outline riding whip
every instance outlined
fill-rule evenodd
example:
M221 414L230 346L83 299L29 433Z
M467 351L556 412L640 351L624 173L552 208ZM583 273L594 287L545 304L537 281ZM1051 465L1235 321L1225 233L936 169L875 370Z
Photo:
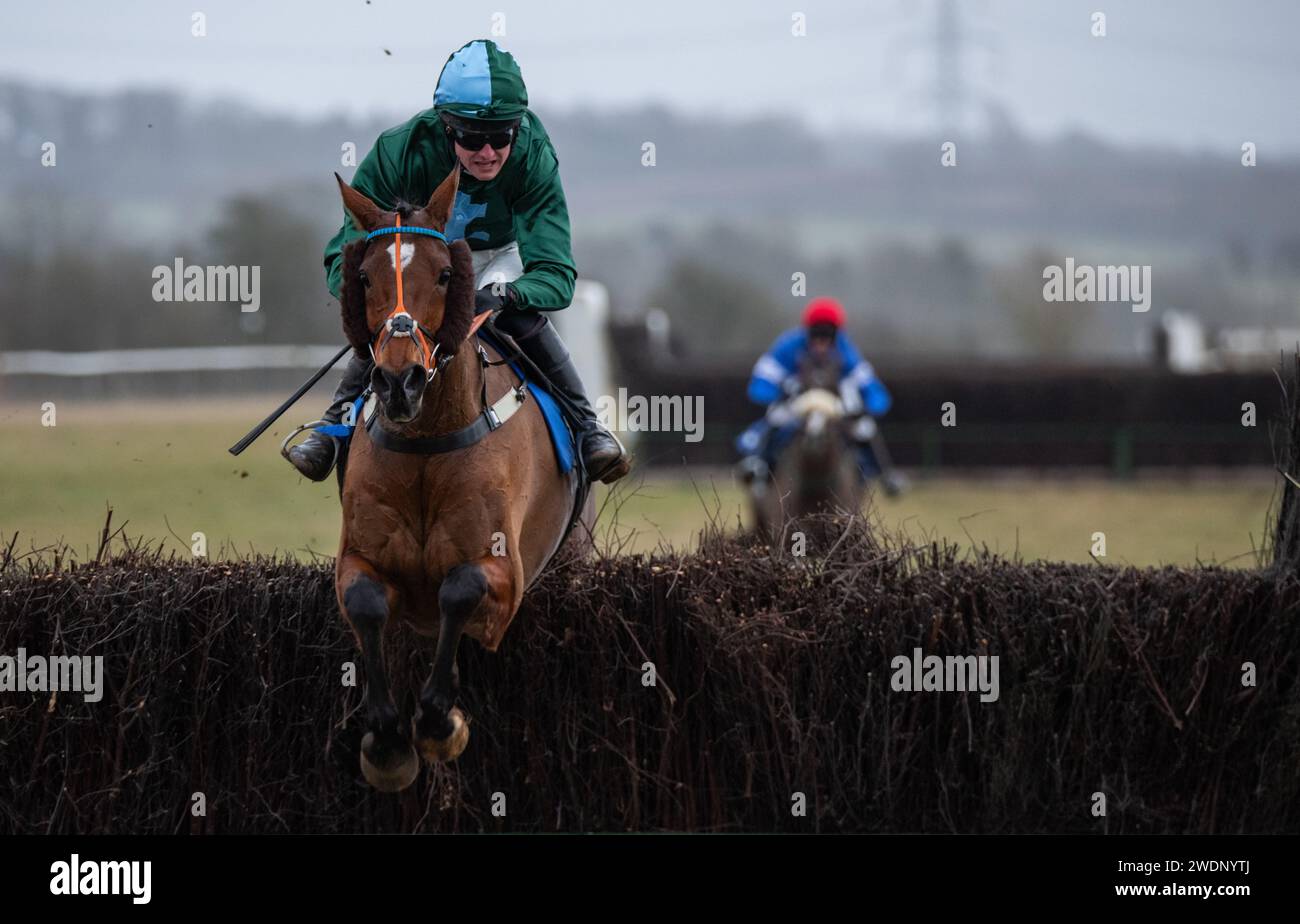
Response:
M228 450L232 455L238 455L259 437L295 403L308 391L353 347L349 344L340 349L338 353L315 373L274 411Z

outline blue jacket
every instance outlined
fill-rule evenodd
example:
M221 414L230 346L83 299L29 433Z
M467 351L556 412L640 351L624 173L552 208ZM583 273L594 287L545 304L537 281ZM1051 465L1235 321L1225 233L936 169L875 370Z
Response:
M766 406L786 396L784 384L788 378L797 374L800 360L808 350L806 330L801 327L787 331L778 337L770 349L756 361L748 386L748 398L755 403ZM834 347L841 362L841 386L847 380L860 393L865 410L873 416L880 416L886 413L892 405L892 398L870 364L862 358L844 332L840 330L837 334Z

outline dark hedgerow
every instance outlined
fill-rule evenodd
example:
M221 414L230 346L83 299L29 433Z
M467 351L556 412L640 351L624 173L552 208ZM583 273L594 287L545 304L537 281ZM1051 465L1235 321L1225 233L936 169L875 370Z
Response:
M984 554L962 561L952 547L887 548L866 529L850 528L830 555L797 561L759 545L712 537L693 555L601 558L563 564L532 591L498 656L466 643L460 656L473 737L457 764L426 772L400 796L377 794L359 774L360 689L341 686L344 662L359 660L336 609L330 568L260 558L226 563L170 559L138 548L83 566L5 555L0 571L0 650L105 656L105 698L89 705L77 694L0 693L0 832L153 832L563 831L1294 832L1300 829L1299 583L1292 573L1014 563ZM1001 696L982 704L977 693L893 693L890 660L917 647L929 654L999 654ZM430 645L398 628L387 642L404 708L430 666ZM1091 814L1095 791L1108 797L1105 817ZM1243 662L1256 665L1256 686L1243 686ZM791 814L795 792L806 797L807 817ZM206 796L206 816L189 811L196 791ZM493 793L505 794L505 817L492 814ZM641 683L646 661L655 664L657 685Z

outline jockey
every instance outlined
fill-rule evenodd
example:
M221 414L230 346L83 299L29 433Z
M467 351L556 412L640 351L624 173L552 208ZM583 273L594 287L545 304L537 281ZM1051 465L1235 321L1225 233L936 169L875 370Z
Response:
M581 414L578 437L589 478L609 483L627 474L631 462L620 442L599 424L569 353L546 314L570 305L577 273L571 250L569 218L554 148L540 120L529 109L525 84L515 59L490 40L475 40L455 51L444 64L434 93L434 107L381 134L350 184L385 210L393 210L399 201L424 203L457 162L462 170L452 216L445 230L449 240L464 239L471 248L476 280L476 313L498 310L495 327L511 336L549 381ZM307 478L319 482L329 475L335 454L332 437L313 431L308 439L290 451L290 461ZM370 376L371 360L353 353L324 419L335 424L364 389ZM326 247L324 258L328 289L336 298L340 296L344 247L362 234L345 214L342 227Z
M735 446L743 455L739 467L744 481L764 480L774 466L776 445L773 433L792 421L785 400L798 394L800 364L807 357L824 358L833 351L838 359L841 397L847 416L881 416L891 408L892 398L868 362L862 358L844 331L846 313L840 302L827 296L811 299L803 313L801 327L789 330L779 336L768 351L757 360L747 387L750 401L768 408L765 416L746 429L736 440ZM880 469L870 445L875 426L869 418L862 417L852 432L858 455L859 469L864 479L880 475Z

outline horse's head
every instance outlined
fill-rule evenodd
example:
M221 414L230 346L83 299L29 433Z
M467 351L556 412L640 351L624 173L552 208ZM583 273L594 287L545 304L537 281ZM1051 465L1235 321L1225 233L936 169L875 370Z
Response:
M843 402L835 392L822 388L811 388L802 392L790 402L792 413L802 422L802 432L806 440L819 445L844 416L845 412Z
M399 203L396 212L386 212L338 177L343 203L355 226L366 234L345 248L341 299L344 331L357 352L370 353L375 363L371 384L388 420L401 424L412 420L420 414L425 387L468 336L474 313L474 273L469 247L464 241L448 242L442 234L450 218L458 187L459 169L455 168L433 193L427 204L419 210Z

